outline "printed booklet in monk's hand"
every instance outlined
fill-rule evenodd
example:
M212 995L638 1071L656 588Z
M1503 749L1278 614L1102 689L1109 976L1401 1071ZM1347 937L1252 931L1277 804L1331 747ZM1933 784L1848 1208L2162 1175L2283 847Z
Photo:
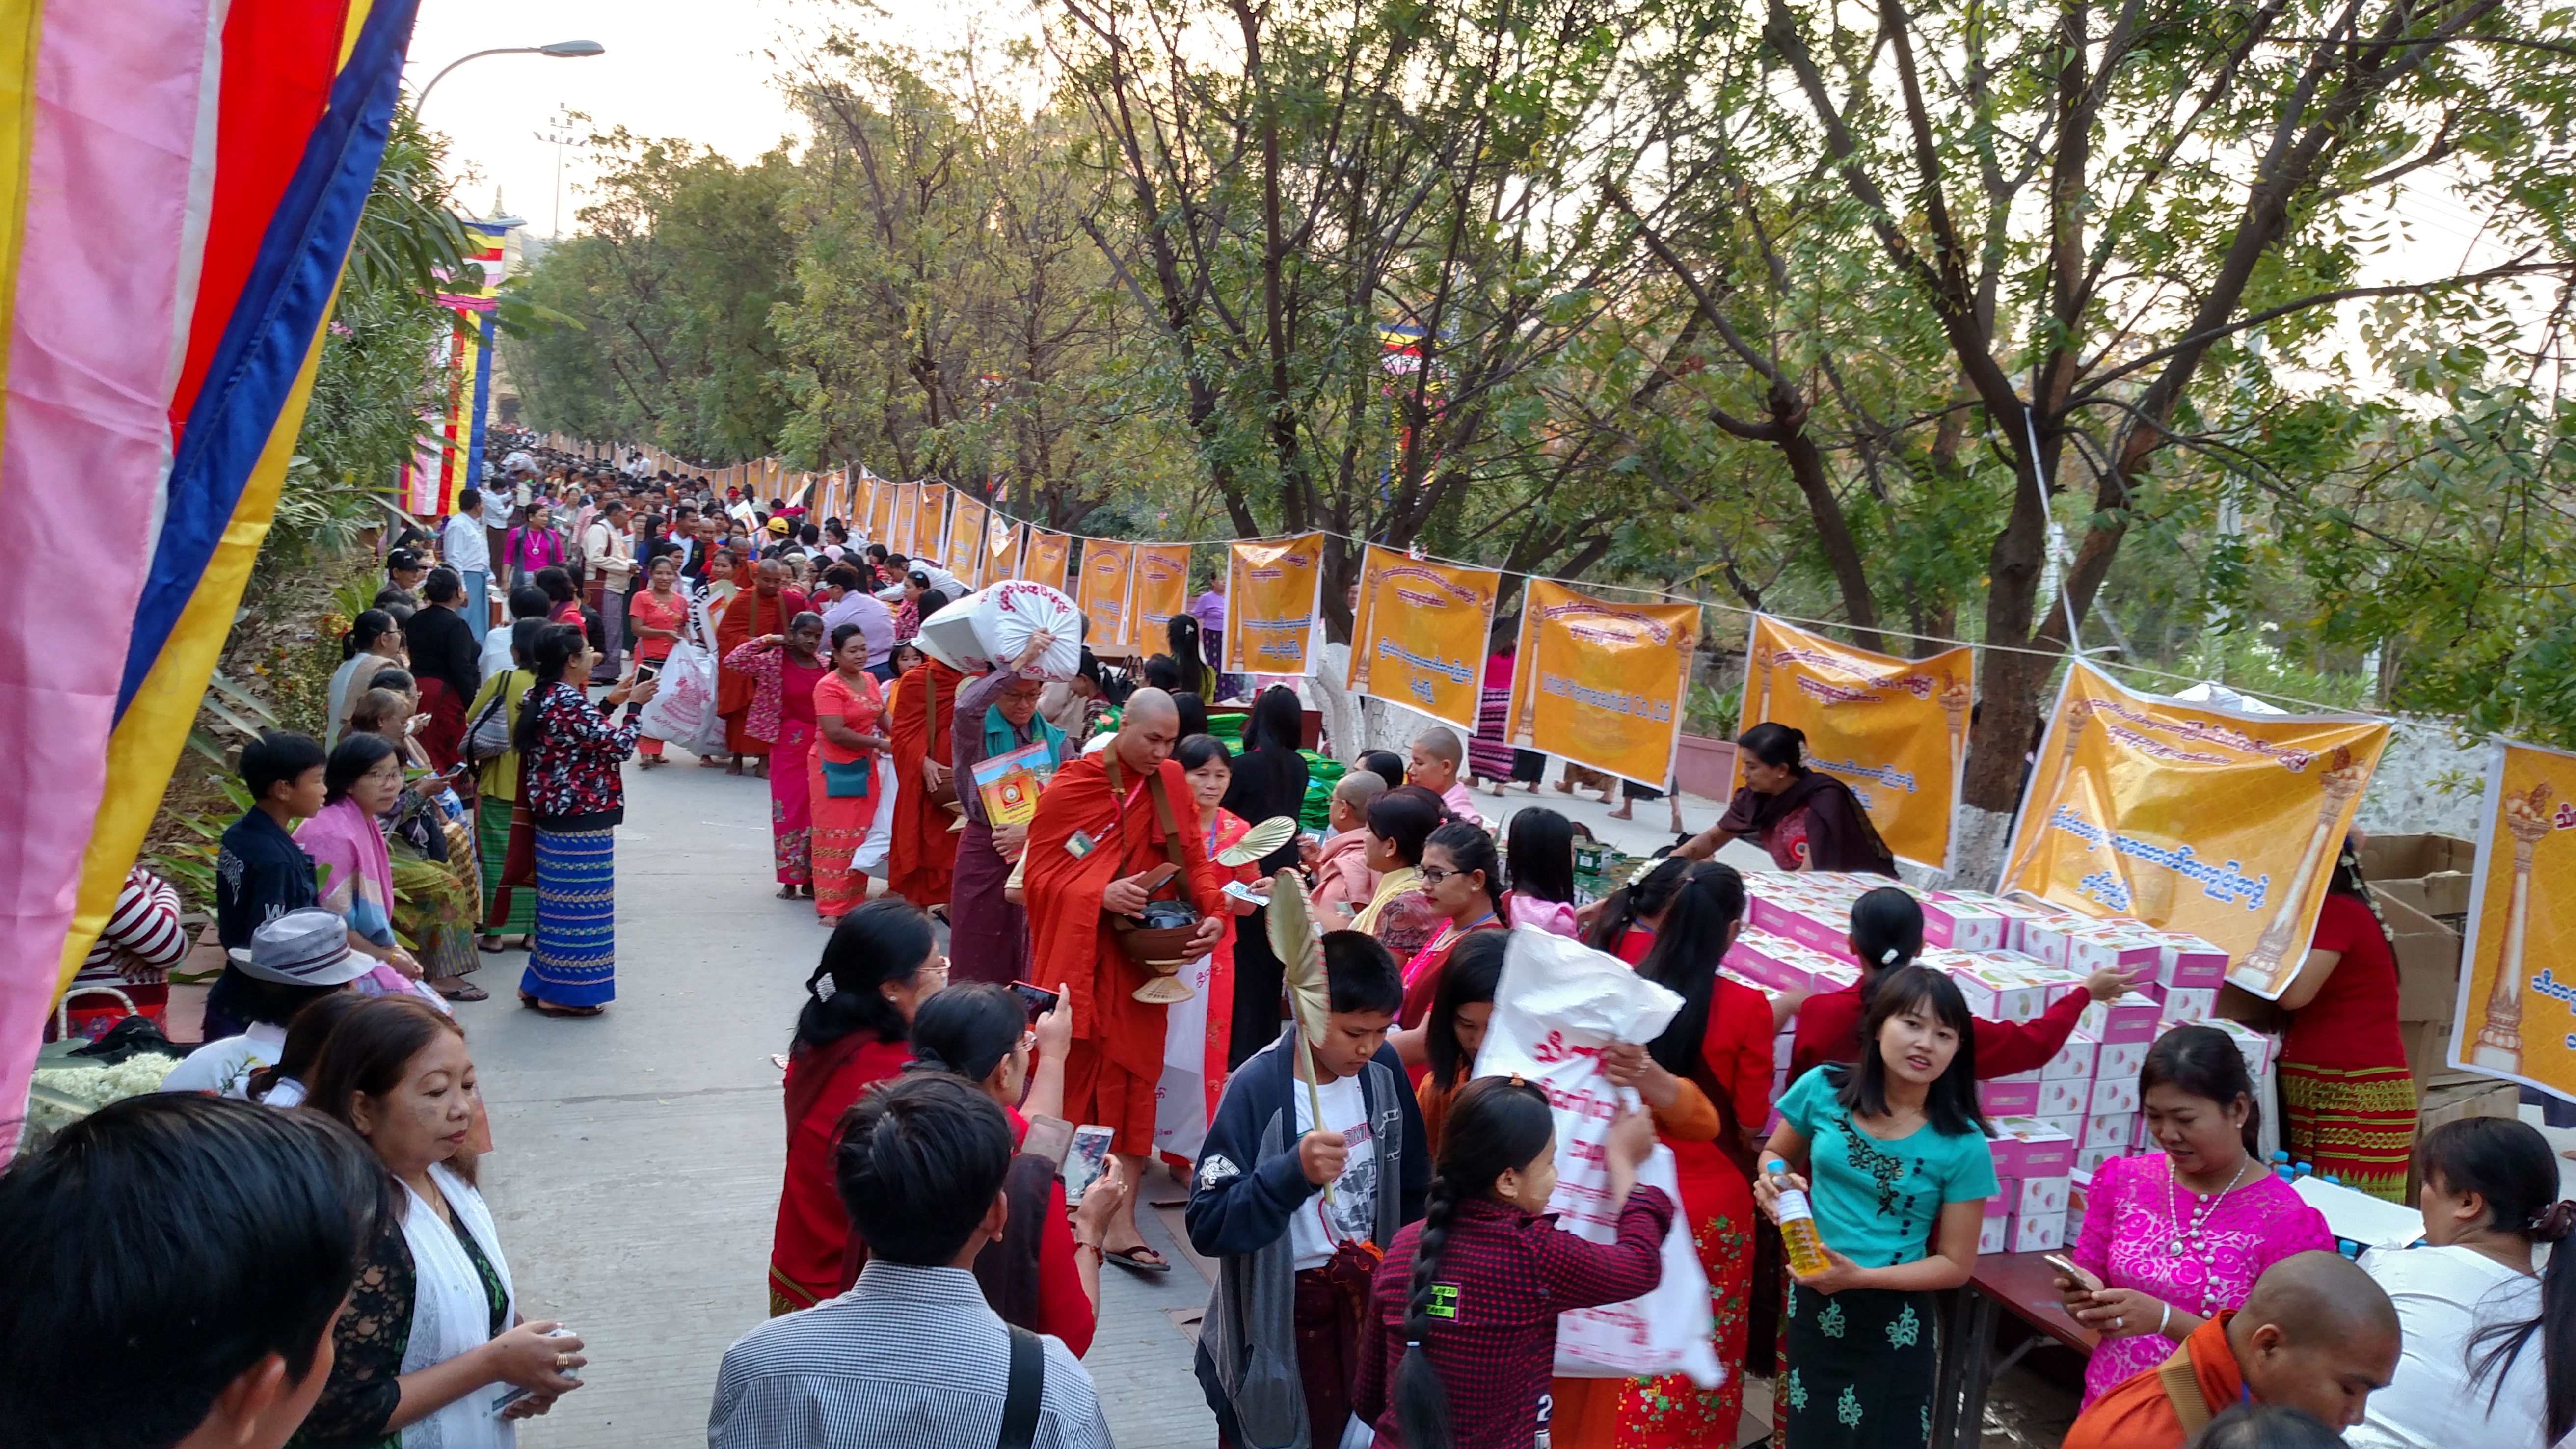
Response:
M981 761L973 767L973 780L990 824L995 827L1026 823L1033 818L1044 786L1056 767L1048 742L1043 739Z

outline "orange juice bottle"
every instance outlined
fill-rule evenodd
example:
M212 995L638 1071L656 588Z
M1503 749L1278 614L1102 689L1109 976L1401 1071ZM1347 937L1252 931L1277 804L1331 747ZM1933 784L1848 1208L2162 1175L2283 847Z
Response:
M1831 1265L1822 1245L1808 1197L1804 1191L1782 1185L1786 1163L1775 1158L1766 1162L1765 1171L1772 1175L1779 1189L1773 1213L1783 1238L1785 1257L1790 1267L1799 1275L1812 1276L1826 1271Z

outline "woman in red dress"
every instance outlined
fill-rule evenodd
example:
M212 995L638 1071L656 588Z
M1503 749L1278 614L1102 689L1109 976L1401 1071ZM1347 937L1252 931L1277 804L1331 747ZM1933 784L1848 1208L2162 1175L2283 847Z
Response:
M1675 1154L1683 1215L1708 1280L1715 1349L1726 1376L1718 1390L1702 1391L1684 1374L1626 1380L1557 1380L1553 1442L1564 1449L1731 1443L1741 1411L1755 1252L1754 1149L1770 1111L1773 1017L1764 993L1718 975L1718 965L1740 929L1745 907L1744 881L1731 865L1704 863L1694 866L1675 889L1640 973L1683 996L1684 1005L1655 1043L1606 1049L1602 1061L1613 1080L1636 1088L1655 1112L1659 1137Z
M1657 928L1691 861L1679 855L1668 855L1652 861L1604 901L1602 911L1585 942L1593 948L1619 957L1633 966L1642 962L1656 941Z
M842 1116L874 1084L897 1075L911 1058L906 1035L919 1004L946 983L947 969L926 916L899 900L878 900L849 913L836 928L807 984L809 999L800 1014L784 1082L788 1146L769 1277L772 1316L807 1308L841 1291L850 1230L831 1162Z
M679 555L675 552L655 553L647 569L648 587L635 593L628 603L628 628L635 638L635 654L639 667L659 669L690 624L690 600L679 588ZM641 768L654 768L663 761L664 742L647 734L638 736Z
M2292 1013L2278 1067L2286 1106L2284 1146L2292 1156L2360 1191L2394 1202L2409 1202L2405 1192L2417 1110L2397 1019L2398 983L2391 943L2359 871L2357 830L2343 846L2317 921L2307 959L2277 1000Z
M1480 825L1453 821L1432 832L1423 848L1420 872L1423 891L1443 921L1433 936L1403 967L1405 991L1398 1026L1415 1034L1435 999L1442 970L1453 946L1470 931L1507 929L1503 923L1499 858L1492 840ZM1419 1064L1417 1040L1407 1064Z

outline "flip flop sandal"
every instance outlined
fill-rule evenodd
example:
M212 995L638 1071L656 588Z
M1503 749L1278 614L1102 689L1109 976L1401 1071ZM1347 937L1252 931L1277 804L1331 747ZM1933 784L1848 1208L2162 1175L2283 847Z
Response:
M1116 1251L1103 1250L1104 1260L1136 1272L1156 1275L1170 1273L1172 1264L1149 1246L1140 1244L1130 1248Z
M441 996L450 1001L459 1002L475 1002L489 999L489 993L478 986L468 983L461 983L452 991L433 985L433 990L437 990Z
M501 937L497 935L477 936L477 949L486 953L499 953L508 949Z

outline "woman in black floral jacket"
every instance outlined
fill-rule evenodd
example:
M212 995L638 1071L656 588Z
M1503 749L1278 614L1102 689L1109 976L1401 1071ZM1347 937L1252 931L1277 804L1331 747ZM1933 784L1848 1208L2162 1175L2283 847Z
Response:
M537 903L533 948L519 989L523 1003L549 1015L596 1015L614 996L614 883L613 830L623 819L622 764L636 749L637 724L615 725L574 681L585 680L598 659L577 626L547 629L534 643L532 665L537 680L522 705L516 742L521 758L521 801L529 811L534 838ZM607 710L650 700L659 681L617 685L603 699Z

